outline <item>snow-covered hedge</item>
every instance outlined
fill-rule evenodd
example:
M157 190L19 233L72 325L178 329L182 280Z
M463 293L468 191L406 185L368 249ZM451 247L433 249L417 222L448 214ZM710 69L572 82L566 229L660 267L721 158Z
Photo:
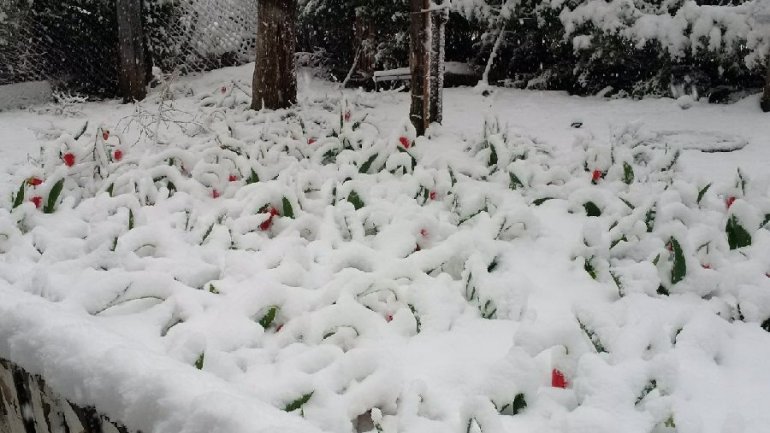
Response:
M756 87L761 84L767 52L770 48L770 14L763 0L753 0L736 5L710 5L687 1L654 2L639 0L554 0L545 2L530 0L456 0L451 3L453 13L448 30L447 52L450 60L471 61L484 66L501 31L505 33L492 69L492 78L512 86L553 89L565 89L578 94L615 93L635 96L696 94L718 100L725 100L724 91ZM365 36L372 42L378 69L406 65L408 6L404 1L371 4L364 2L333 3L321 0L307 0L301 9L300 22L309 30L303 38L304 50L322 47L330 55L332 66L345 71L353 62L356 23L366 23L372 33Z

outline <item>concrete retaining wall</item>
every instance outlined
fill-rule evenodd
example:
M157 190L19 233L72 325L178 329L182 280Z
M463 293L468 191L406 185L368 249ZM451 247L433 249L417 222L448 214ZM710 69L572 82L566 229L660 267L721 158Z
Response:
M83 408L71 403L52 392L45 384L42 378L30 374L5 360L0 359L0 433L130 433L126 428L100 415L92 408Z

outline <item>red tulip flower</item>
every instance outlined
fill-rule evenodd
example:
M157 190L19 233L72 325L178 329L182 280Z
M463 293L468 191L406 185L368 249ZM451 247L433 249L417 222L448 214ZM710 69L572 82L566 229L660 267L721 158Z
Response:
M436 200L437 198L437 192L435 191L431 191L429 195L430 200Z
M553 369L552 372L552 387L557 388L561 388L563 389L567 387L567 383L565 377L563 373L557 369Z
M109 139L110 135L110 134L109 130L103 130L102 135L103 140L106 141Z
M390 323L393 319L393 315L391 314L387 314L385 318L386 322Z
M272 226L273 220L275 216L279 216L279 212L276 208L272 207L266 211L270 214L269 215L268 219L261 224L260 225L260 230L265 231L269 230Z
M212 196L215 200L216 199L220 197L220 192L218 190L214 189L212 191Z
M42 204L42 197L38 196L35 196L31 198L30 201L35 204L36 208L40 208Z
M399 139L399 141L402 147L406 148L404 149L409 149L411 145L411 144L410 140L406 137L405 136L401 136Z
M734 203L737 197L731 196L726 199L726 203L727 209L730 209L731 207Z
M350 111L348 111L344 113L344 119L346 122L350 121L351 117L352 116Z
M31 186L35 187L40 185L44 182L42 180L36 177L32 177L27 180L27 183Z
M592 173L592 181L594 184L598 183L598 181L602 179L603 173L599 170L594 170Z
M230 175L229 178L229 182L236 182L238 179L239 178L235 175Z
M309 145L313 145L317 140L314 138L309 138L307 142L308 142Z
M62 158L64 162L67 167L71 167L74 166L76 159L74 154L72 153L65 153Z
M114 151L113 156L115 161L121 161L123 156L123 152L119 149L118 149Z

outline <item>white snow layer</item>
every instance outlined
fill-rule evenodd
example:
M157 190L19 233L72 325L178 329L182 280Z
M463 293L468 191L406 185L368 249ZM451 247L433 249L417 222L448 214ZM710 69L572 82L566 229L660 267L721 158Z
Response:
M247 109L249 67L216 72L164 86L135 108L106 103L69 107L65 114L0 113L0 129L10 144L2 148L2 195L26 191L18 207L6 199L0 207L0 355L45 378L53 390L146 432L249 432L270 430L356 432L674 432L687 433L764 432L768 423L770 334L761 327L770 316L770 248L767 149L755 98L728 108L696 104L684 113L671 100L625 101L567 97L558 93L497 90L487 99L468 89L447 91L447 124L418 139L406 120L406 94L349 92L342 98L326 84L301 80L304 98L298 109L257 113ZM739 151L716 155L691 151L713 127L716 142L740 142ZM751 235L751 245L735 246L725 230L731 220ZM60 179L62 195L43 213ZM32 137L20 125L37 128Z

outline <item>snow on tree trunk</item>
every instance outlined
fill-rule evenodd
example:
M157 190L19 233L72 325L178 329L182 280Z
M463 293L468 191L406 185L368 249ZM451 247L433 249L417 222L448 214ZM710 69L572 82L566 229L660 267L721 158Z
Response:
M140 0L116 0L120 59L121 63L119 73L120 90L125 102L144 99L146 95L147 73L147 62L141 18L142 9Z
M429 111L430 115L429 119L431 123L442 123L443 117L443 93L445 69L445 30L448 19L448 8L445 0L440 9L433 12L431 22L432 29L431 56L430 107Z
M256 48L256 62L253 80L252 101L252 109L258 110L263 108L274 109L286 108L297 102L297 91L295 63L294 57L296 44L296 0L259 0L258 5L258 18Z
M416 130L417 135L423 135L430 122L430 63L431 33L430 0L410 0L410 58L411 80L411 98L410 119Z
M770 112L770 53L768 53L767 58L767 63L766 80L763 95L761 99L761 107L764 112Z
M505 26L501 27L491 52L480 82L479 81L479 86L488 87L489 85L489 75L495 59L497 56L500 47L504 38L505 32L504 27Z

